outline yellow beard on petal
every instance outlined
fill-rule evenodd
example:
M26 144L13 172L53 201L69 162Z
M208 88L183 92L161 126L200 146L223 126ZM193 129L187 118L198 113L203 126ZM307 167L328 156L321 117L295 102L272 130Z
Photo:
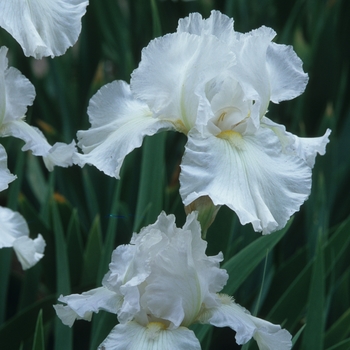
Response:
M244 147L244 141L242 135L238 132L231 130L226 130L221 132L215 136L229 142L232 146L242 150Z
M159 332L164 330L167 328L166 325L161 322L151 322L146 326L147 328L147 333L149 338L151 339L155 339L159 336Z

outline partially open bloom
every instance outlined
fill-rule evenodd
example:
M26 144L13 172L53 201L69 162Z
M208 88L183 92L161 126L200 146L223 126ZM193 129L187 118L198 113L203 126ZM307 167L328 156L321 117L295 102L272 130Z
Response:
M21 46L25 55L40 59L45 56L58 56L64 54L66 50L76 42L81 30L81 17L85 14L88 1L84 0L31 0L27 1L19 0L0 0L0 26L7 30L18 42Z
M229 275L218 265L223 258L221 253L210 257L205 254L207 243L201 238L200 225L194 212L189 215L182 229L176 227L174 215L166 216L164 212L159 215L157 222L142 229L139 234L133 234L130 244L117 247L112 255L112 261L100 287L81 294L61 296L58 300L65 304L55 305L56 312L64 324L72 326L76 319L91 320L92 314L103 310L117 314L119 322L98 349L182 349L187 350L200 349L199 343L193 332L187 328L195 322L206 323L221 327L229 326L236 331L236 342L241 345L254 338L261 349L291 349L291 335L279 326L250 315L246 310L234 302L232 298L226 295L218 294L226 283Z
M29 229L27 224L22 215L7 208L0 207L0 248L13 247L18 259L21 264L23 269L25 270L36 264L44 255L45 242L40 233L37 238L33 239L29 238Z
M55 165L66 167L72 164L72 157L76 150L74 141L70 144L61 143L59 142L51 146L38 128L31 126L24 121L27 106L32 105L35 95L35 91L34 87L27 78L22 75L18 70L12 67L8 67L8 62L6 56L8 48L2 46L0 49L0 137L12 136L24 140L25 144L22 149L24 151L31 150L34 155L43 157L44 162L48 170L52 171Z
M79 145L85 153L76 160L79 165L91 164L110 176L119 177L120 169L126 155L141 145L144 135L152 135L163 130L174 130L187 134L188 140L181 166L180 183L180 193L186 207L200 197L209 196L215 206L226 205L236 212L242 224L252 223L254 230L261 231L265 234L283 228L291 215L296 212L307 198L311 189L311 172L317 153L324 154L330 130L320 138L300 138L287 132L284 127L271 121L265 116L270 100L274 103L295 98L304 91L308 78L302 68L302 63L291 47L271 42L276 33L270 28L262 27L245 34L234 32L233 20L214 10L206 21L197 12L180 21L176 32L153 40L142 52L142 59L138 68L132 73L130 86L122 81L116 81L101 88L91 100L88 111L91 124L90 130L78 132Z

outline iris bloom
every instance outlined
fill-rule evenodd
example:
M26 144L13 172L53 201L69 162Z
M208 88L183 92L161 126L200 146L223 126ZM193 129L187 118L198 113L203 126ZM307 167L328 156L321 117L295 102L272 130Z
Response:
M0 207L0 248L9 247L13 247L18 259L21 264L23 269L25 270L36 264L44 255L45 242L40 233L36 239L29 238L29 228L24 218L19 213L3 207Z
M72 326L76 319L91 320L93 312L98 313L101 309L118 315L118 322L98 349L182 349L187 350L200 349L199 341L188 327L196 322L209 324L220 327L230 327L236 331L236 340L238 344L243 344L254 338L261 349L291 349L291 335L279 326L250 315L248 311L236 303L228 295L218 294L226 283L228 276L225 270L220 269L219 263L223 260L222 253L210 257L205 254L207 244L201 237L200 225L196 218L197 212L190 213L182 229L175 226L175 216L162 212L155 223L142 229L139 234L133 234L130 244L117 247L112 255L112 261L100 287L81 294L74 294L67 296L61 296L58 300L66 305L55 305L56 312L64 324Z
M25 144L22 149L24 151L31 150L34 155L43 157L44 162L48 170L52 171L55 165L66 167L72 164L72 158L75 151L75 145L74 141L68 145L64 143L56 143L53 147L48 143L45 137L38 128L28 125L24 120L28 105L32 105L35 95L35 89L28 79L23 76L17 69L8 66L6 55L8 49L2 46L0 49L0 137L12 136L24 140Z
M0 26L7 30L18 42L21 46L26 56L32 56L38 60L45 56L58 56L64 54L66 50L76 42L81 30L81 18L85 14L88 1L84 0L30 0L26 1L20 0L0 0Z
M284 227L291 215L296 212L307 198L311 189L311 172L317 153L324 154L330 130L320 138L300 138L286 131L284 126L275 123L265 116L270 100L274 103L295 98L304 91L308 78L302 68L302 63L290 46L276 44L271 41L276 34L271 28L263 27L245 34L234 32L233 20L217 11L213 11L209 19L203 19L197 12L180 21L176 32L153 40L142 52L142 58L138 68L132 73L130 86L122 81L115 81L101 88L91 99L88 110L91 127L88 131L78 131L79 145L85 153L76 160L79 165L92 164L108 175L118 178L124 157L141 144L145 135L152 135L163 130L175 130L186 134L188 138L181 166L180 183L180 194L186 207L202 196L209 196L215 206L226 205L236 212L242 224L252 223L254 230L266 234Z

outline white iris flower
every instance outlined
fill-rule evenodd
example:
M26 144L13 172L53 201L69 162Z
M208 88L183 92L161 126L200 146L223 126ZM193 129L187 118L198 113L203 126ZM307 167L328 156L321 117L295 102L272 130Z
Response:
M118 323L98 348L108 350L141 349L182 349L187 350L200 349L199 341L188 327L195 322L210 324L220 327L230 327L236 331L236 340L238 344L243 344L254 338L261 349L281 350L291 348L291 335L279 326L255 317L242 307L234 302L228 295L219 294L228 279L226 271L220 268L219 264L223 259L222 253L208 257L205 253L207 244L201 237L201 230L195 211L189 215L183 228L176 228L175 217L162 212L155 224L143 228L139 234L133 234L130 244L117 247L112 255L112 261L100 287L81 294L74 294L67 296L61 296L58 300L66 305L54 305L56 313L65 325L72 326L76 319L91 320L93 312L98 313L101 309L118 315Z
M22 215L7 208L0 207L0 248L13 247L18 259L21 264L23 269L25 270L33 266L44 256L45 242L40 233L37 238L33 239L29 238L29 229L27 224Z
M252 223L254 230L261 231L265 234L283 228L292 214L296 212L307 198L311 189L311 172L317 153L324 154L330 130L321 138L300 138L287 132L283 126L274 123L265 116L270 101L276 103L294 98L303 92L309 77L303 72L302 63L291 47L270 42L276 34L271 28L263 27L245 34L234 32L233 20L215 10L205 21L197 12L180 21L176 32L153 40L142 52L142 59L138 68L132 73L130 86L122 81L116 81L101 88L91 99L88 110L91 127L88 131L78 131L79 145L85 153L76 160L79 165L92 164L108 175L118 178L125 155L141 145L144 135L152 135L163 130L174 130L185 133L188 139L181 166L180 183L180 193L186 207L200 197L209 196L215 205L226 205L236 212L242 224Z
M43 157L44 162L48 170L52 171L55 165L66 167L73 164L72 157L76 150L74 141L70 144L61 143L59 142L51 146L38 128L28 125L24 120L28 105L32 105L35 95L35 91L34 87L27 78L22 75L18 70L12 67L8 67L8 61L6 57L8 49L2 46L0 49L0 137L12 136L24 140L25 144L22 149L24 151L31 150L34 155Z
M32 56L38 60L45 56L56 56L63 55L68 48L74 44L77 40L81 30L81 18L85 14L88 1L84 0L10 0L0 0L0 26L7 30L18 42L21 46L26 56Z

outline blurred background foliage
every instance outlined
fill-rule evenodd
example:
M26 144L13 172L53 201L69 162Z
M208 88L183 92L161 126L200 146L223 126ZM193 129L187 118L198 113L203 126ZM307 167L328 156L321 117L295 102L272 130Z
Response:
M350 190L350 69L350 2L346 0L204 0L193 1L123 0L90 0L78 43L63 56L39 61L25 57L20 46L0 27L0 44L9 47L9 64L19 69L35 86L37 96L27 115L27 121L41 129L52 144L57 141L70 142L79 130L89 128L86 111L89 99L103 85L115 79L129 80L141 57L141 51L154 37L176 31L177 21L191 12L199 12L206 18L214 8L235 19L235 30L245 32L263 25L272 27L277 33L276 42L291 45L302 59L310 79L305 93L294 100L270 106L269 118L285 125L290 132L307 137L323 135L327 127L333 129L325 157L318 156L313 174L313 189L310 197L285 230L263 237L253 231L250 225L241 226L234 213L223 207L207 234L209 256L223 250L225 257L223 267L229 271L230 279L224 290L254 314L287 328L293 335L294 349L317 350L350 350ZM0 249L0 349L79 349L95 349L116 323L116 316L101 312L93 317L93 322L77 321L72 329L64 326L56 316L52 307L60 294L80 293L100 285L103 275L107 272L112 250L119 244L128 243L132 233L153 222L162 210L176 215L178 226L184 224L185 216L178 190L179 166L184 149L185 137L177 133L163 133L145 140L143 146L130 154L122 167L121 180L111 179L92 167L57 168L51 173L46 172L41 159L20 151L23 143L13 138L0 140L8 152L10 170L19 177L0 197L0 204L19 211L25 217L34 236L41 232L47 243L45 257L34 267L23 273L11 249ZM239 349L232 330L195 325L193 329L201 341L203 349ZM244 350L257 348L253 341L243 346Z

